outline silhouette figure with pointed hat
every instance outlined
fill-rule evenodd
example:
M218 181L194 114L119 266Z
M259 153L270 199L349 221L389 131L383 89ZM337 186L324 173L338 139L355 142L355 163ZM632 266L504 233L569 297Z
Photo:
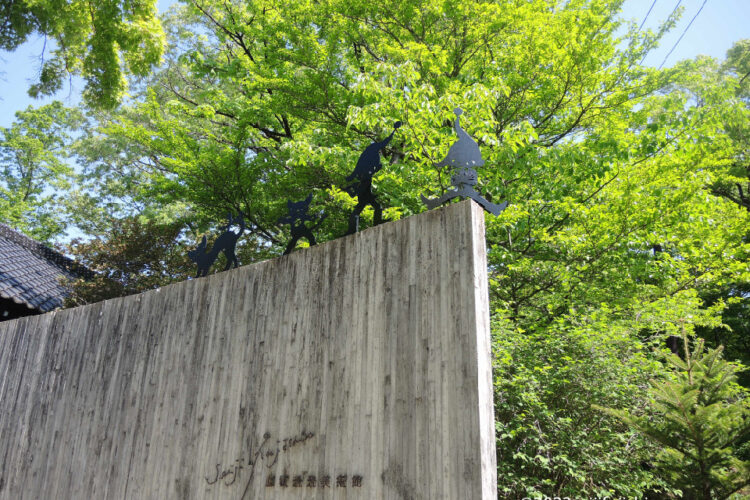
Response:
M345 180L355 182L344 189L353 197L357 197L358 203L350 216L347 234L353 234L359 230L359 216L367 205L373 206L374 214L374 225L382 224L382 208L372 192L372 178L382 167L380 151L390 143L397 129L402 125L398 120L394 125L394 129L388 137L380 142L374 142L366 147L360 156L354 170Z
M507 201L500 204L493 204L482 197L474 188L478 182L478 177L475 168L485 165L479 147L475 141L461 128L459 120L462 111L459 107L454 110L456 116L454 127L458 139L450 148L444 160L436 164L436 167L451 167L453 171L451 182L456 189L447 192L437 199L428 199L421 195L422 200L430 210L435 208L454 198L461 197L468 197L480 204L485 210L495 215L499 215L507 206Z

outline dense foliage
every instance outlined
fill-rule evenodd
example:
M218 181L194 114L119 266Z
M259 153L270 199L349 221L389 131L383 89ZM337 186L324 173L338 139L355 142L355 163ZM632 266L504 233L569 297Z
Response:
M99 111L75 147L84 175L78 191L69 198L76 223L97 240L91 244L74 246L71 251L101 265L121 285L82 290L80 300L133 292L182 278L186 264L166 254L171 242L194 244L203 233L214 234L229 212L243 212L250 227L241 247L243 263L281 254L288 236L278 222L289 198L297 201L314 192L313 209L329 214L315 235L322 242L345 233L348 213L356 202L342 188L364 146L389 134L396 119L404 123L384 152L385 166L374 180L389 219L424 211L419 193L440 194L449 188L450 171L436 166L455 139L451 125L454 107L463 107L462 125L479 142L486 164L479 169L480 191L494 201L507 200L511 205L499 216L486 218L493 328L499 495L511 498L539 496L664 496L693 491L691 484L667 471L648 432L632 423L666 415L657 398L647 391L679 377L665 341L696 331L725 349L731 359L747 359L749 258L748 67L750 44L738 42L723 64L704 57L661 71L639 65L674 19L653 34L617 17L622 0L454 2L340 0L267 2L187 0L162 20L169 38L163 67L135 85L133 99L115 111ZM165 234L152 253L145 254L148 238L127 248L114 237L120 231ZM734 386L722 404L741 409L748 399L744 389ZM737 446L721 448L738 468ZM363 213L363 225L372 224L372 210ZM116 252L106 258L107 241L115 243Z
M70 148L73 141L72 133L84 122L80 110L67 109L57 102L36 109L30 108L16 113L16 121L8 128L0 128L0 221L18 228L41 241L47 241L62 234L67 226L67 220L63 193L71 188L74 175L73 169L65 160L70 158Z

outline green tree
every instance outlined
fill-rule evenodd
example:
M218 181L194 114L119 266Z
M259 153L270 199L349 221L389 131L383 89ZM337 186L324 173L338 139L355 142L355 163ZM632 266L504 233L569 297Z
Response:
M728 51L726 59L722 64L706 59L696 66L694 80L703 84L692 89L696 101L709 108L718 126L713 141L724 144L721 153L716 155L710 169L710 190L714 195L723 197L743 209L750 211L750 121L750 40L740 40ZM750 365L750 279L749 273L736 272L735 279L726 285L706 290L704 296L709 304L723 299L728 305L723 314L723 321L730 329L699 330L699 335L707 340L708 345L725 347L724 356L742 361L746 365ZM750 372L739 373L738 378L744 387L750 387ZM750 241L750 231L747 227L739 234L744 234L745 242ZM746 253L739 257L745 262L750 261L750 254Z
M138 217L127 217L108 220L107 232L85 241L78 239L72 241L68 247L68 251L78 261L96 274L93 278L79 279L72 283L72 293L66 299L66 306L82 305L112 298L130 295L176 282L185 280L193 267L188 258L184 246L180 240L180 235L184 228L182 222L164 223L160 224L142 220Z
M74 133L85 122L79 110L65 108L59 101L38 108L29 107L24 111L17 112L15 121L9 128L0 128L0 220L42 241L48 241L64 232L68 222L65 206L65 193L71 188L74 172L68 161Z
M339 189L365 145L389 132L395 118L407 122L385 154L393 164L376 180L393 217L422 211L419 193L448 187L449 172L432 168L453 140L451 128L445 125L456 105L463 105L470 132L478 133L489 161L481 176L488 196L513 198L516 190L540 173L525 170L525 164L551 148L560 147L618 107L628 106L660 85L660 77L635 65L658 37L629 25L618 39L616 13L620 2L582 2L552 11L545 2L432 7L419 2L377 5L329 2L315 6L293 2L278 6L236 2L219 5L195 1L179 9L167 23L172 42L167 55L168 68L156 75L134 107L111 117L102 132L137 145L141 158L132 158L131 168L141 171L141 191L167 202L165 193L218 215L241 204L271 245L279 242L276 224L287 197L304 197L309 190L317 190L316 201L333 214L344 214L355 202ZM331 216L324 230L331 239L343 230ZM622 41L626 50L613 49ZM575 44L566 39L575 32ZM544 174L555 179L559 171Z
M750 52L750 38L736 42L729 50L725 62L718 68L713 71L726 91L721 100L712 103L717 113L720 113L724 137L730 142L726 156L718 158L717 172L713 185L714 193L727 198L750 211L750 124ZM697 96L702 99L719 85L704 90Z
M614 494L637 497L658 492L664 496L672 490L663 480L641 465L647 456L656 453L656 448L634 431L612 417L604 416L592 406L592 402L631 409L639 414L647 409L642 393L648 379L659 368L646 342L633 340L632 324L623 320L613 321L610 313L600 310L595 317L563 316L546 328L531 332L523 331L507 320L495 325L494 347L495 403L497 436L498 498L578 497L585 494L603 498Z
M64 1L52 0L7 0L0 3L0 50L14 50L35 33L54 40L57 44L42 66L38 82L31 85L29 92L32 96L51 95L60 89L67 74L81 74L86 82L84 100L90 104L110 108L118 104L126 89L126 80L122 70L131 75L144 76L160 61L164 42L162 28L156 16L156 0L99 0L94 2L81 0Z
M741 368L722 359L722 347L704 351L704 340L696 339L690 352L690 338L686 329L682 332L683 356L671 355L667 358L671 371L668 379L653 382L649 391L654 409L660 418L636 416L624 411L609 411L663 448L656 458L656 462L675 487L682 491L683 498L708 500L728 498L750 483L750 462L738 459L735 449L750 433L750 400L746 391L736 384L736 374Z

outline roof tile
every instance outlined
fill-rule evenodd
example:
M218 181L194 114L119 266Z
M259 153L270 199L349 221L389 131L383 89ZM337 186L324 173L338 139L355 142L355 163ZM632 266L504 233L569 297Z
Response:
M91 272L61 254L22 234L3 224L0 224L0 296L33 309L47 312L62 306L65 297L70 291L60 282L64 278L75 278L91 276Z

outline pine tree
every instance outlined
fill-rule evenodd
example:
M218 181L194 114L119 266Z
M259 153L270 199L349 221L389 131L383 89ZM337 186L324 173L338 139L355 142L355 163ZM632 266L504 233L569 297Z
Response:
M621 419L661 446L664 450L655 459L656 465L675 487L681 490L685 499L700 499L707 500L728 498L750 484L750 461L743 461L736 454L737 447L750 438L750 399L746 390L736 384L736 373L741 370L735 365L722 359L723 346L705 351L703 338L694 340L692 353L688 334L683 330L682 340L683 348L682 357L672 354L666 358L671 372L666 380L653 382L650 390L653 412L652 416L636 416L618 410L605 410Z

